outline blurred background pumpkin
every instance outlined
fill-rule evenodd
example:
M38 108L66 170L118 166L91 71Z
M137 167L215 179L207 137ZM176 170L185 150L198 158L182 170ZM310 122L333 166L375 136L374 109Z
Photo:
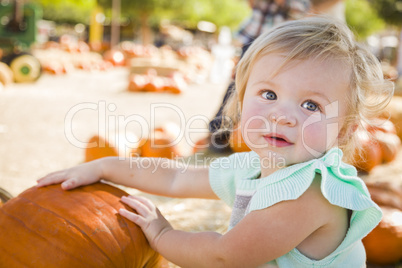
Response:
M181 132L180 128L177 124L171 123L167 123L157 128L153 129L148 138L144 139L141 142L142 146L139 147L141 157L160 157L164 158L173 159L177 157L183 156L183 151L178 143L178 139Z
M250 149L246 144L242 136L241 130L240 126L236 126L231 134L229 139L229 143L231 148L234 152L246 152L250 151Z
M122 134L115 135L112 137L109 136L109 139L105 139L104 137L97 135L92 136L88 141L87 146L85 150L85 162L93 161L100 158L112 156L128 157L138 153L138 148L140 140L137 136L129 132L125 132L124 135Z
M367 257L367 261L371 264L380 265L395 265L402 260L402 184L398 184L398 178L394 181L390 180L381 182L380 181L366 182L372 198L380 207L383 213L383 217L379 225L368 234L362 241L365 247Z
M369 172L378 165L393 161L401 148L401 140L397 135L395 126L391 121L387 120L378 119L375 125L368 125L363 123L365 130L357 130L356 136L361 150L357 150L354 155L351 163L360 171Z

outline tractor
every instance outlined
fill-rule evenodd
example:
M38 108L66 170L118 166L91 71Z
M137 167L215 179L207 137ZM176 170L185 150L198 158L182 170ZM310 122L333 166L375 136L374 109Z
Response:
M7 84L10 80L10 74L15 82L32 82L38 79L41 74L41 65L38 59L33 56L30 52L31 45L36 41L37 33L37 24L41 17L41 9L36 5L30 3L25 5L22 0L6 1L8 0L0 0L0 62L0 82Z

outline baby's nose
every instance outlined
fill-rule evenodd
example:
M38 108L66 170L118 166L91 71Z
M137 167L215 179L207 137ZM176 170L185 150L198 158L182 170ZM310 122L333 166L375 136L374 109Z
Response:
M282 113L274 112L269 115L269 120L274 124L283 125L287 125L292 127L296 125L296 118L288 113Z

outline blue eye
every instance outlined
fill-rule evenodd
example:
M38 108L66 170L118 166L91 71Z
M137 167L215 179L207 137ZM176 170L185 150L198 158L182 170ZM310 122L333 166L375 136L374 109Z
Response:
M276 100L277 98L276 94L272 91L266 91L262 93L262 97L268 100Z
M319 105L316 103L312 101L309 100L302 103L302 107L310 111L314 112L319 111L321 110Z

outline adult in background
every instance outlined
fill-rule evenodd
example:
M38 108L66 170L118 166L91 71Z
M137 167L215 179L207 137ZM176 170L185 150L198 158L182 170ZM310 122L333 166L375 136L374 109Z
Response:
M235 37L234 44L242 49L241 58L251 44L260 34L285 21L298 19L312 15L328 15L344 21L344 9L343 0L248 0L249 4L252 9L252 13L240 26ZM214 152L226 152L230 151L228 139L231 133L225 131L221 131L222 121L222 113L227 100L234 89L234 78L228 87L218 112L209 124L210 135L206 138L209 145L209 149Z

